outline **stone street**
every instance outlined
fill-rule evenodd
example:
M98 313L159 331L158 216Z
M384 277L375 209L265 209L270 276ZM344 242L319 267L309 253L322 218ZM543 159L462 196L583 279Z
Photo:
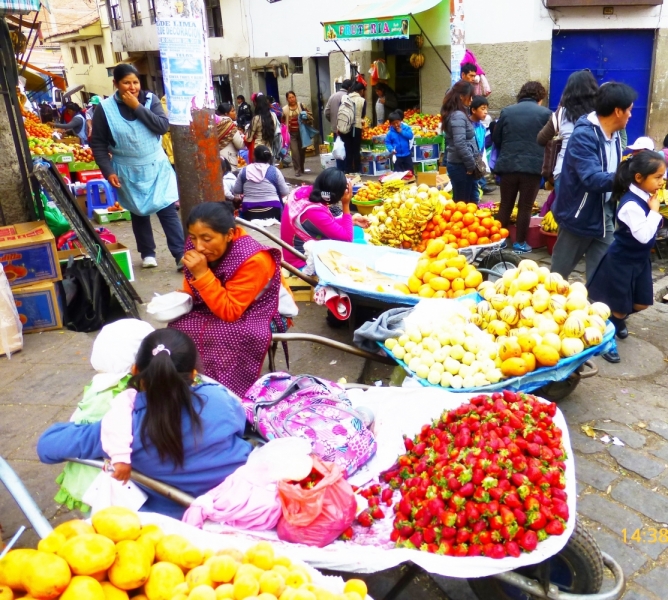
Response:
M598 358L599 375L582 381L575 391L558 405L569 423L578 483L578 513L601 547L621 564L628 579L627 600L668 599L668 468L668 398L665 392L668 375L668 305L661 303L629 319L629 339L618 343L622 363L614 366ZM68 420L93 372L88 359L95 334L78 334L65 330L24 336L25 349L10 359L0 358L0 412L0 453L14 468L46 516L54 524L77 516L54 504L55 479L62 467L39 464L34 449L40 433L51 423ZM363 360L320 346L301 342L290 344L290 372L325 375L332 380L344 376L350 381L358 381L363 376ZM156 220L156 238L159 243L159 268L148 271L140 269L129 223L111 224L110 228L133 253L137 289L146 303L155 292L164 293L180 287L181 280L165 247L163 235ZM324 308L304 302L294 330L315 333L350 343L349 329L332 329L326 324ZM3 541L9 539L21 524L29 525L9 494L0 487L0 518ZM466 582L438 578L438 582L453 600L468 600L474 598ZM655 291L662 297L668 284L663 260L654 264ZM378 380L388 381L392 369L378 365L364 374L367 382ZM31 529L20 538L19 546L35 546L36 536ZM549 258L543 248L529 256L549 266ZM279 349L278 366L284 369L284 357ZM411 598L410 587L401 597ZM574 275L579 278L583 275L580 267Z

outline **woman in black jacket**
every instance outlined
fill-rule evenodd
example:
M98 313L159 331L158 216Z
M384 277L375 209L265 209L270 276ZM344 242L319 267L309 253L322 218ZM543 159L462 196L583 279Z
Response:
M473 126L468 116L469 112L468 108L472 100L473 86L468 82L460 80L446 93L441 111L442 123L442 129L446 137L447 155L446 164L448 174L452 183L453 197L454 201L477 202L475 191L476 181L473 174L476 164L475 159L478 152Z
M544 86L534 80L523 85L517 97L517 104L509 106L503 109L493 134L493 140L499 151L495 172L500 175L501 181L500 189L501 195L499 218L504 228L508 227L515 202L519 192L518 211L516 226L516 238L513 248L516 252L522 253L531 252L532 248L525 242L530 225L531 211L540 187L544 149L536 141L537 136L551 116L550 110L540 105L547 95Z

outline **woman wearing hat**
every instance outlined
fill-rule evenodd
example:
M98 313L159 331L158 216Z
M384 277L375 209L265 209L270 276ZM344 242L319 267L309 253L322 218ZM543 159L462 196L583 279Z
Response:
M104 176L117 191L119 204L132 213L132 227L144 268L157 267L156 249L150 217L153 213L158 216L166 237L169 250L180 270L185 245L183 230L176 208L178 193L175 174L161 145L161 137L169 130L169 123L158 97L149 92L143 92L140 87L138 72L133 65L122 63L115 67L113 74L116 93L100 103L100 109L96 110L93 117L93 132L90 143L96 161Z
M86 120L86 126L87 136L89 140L92 133L92 118L95 111L101 100L99 96L95 95L90 98L89 103L87 107L85 116Z

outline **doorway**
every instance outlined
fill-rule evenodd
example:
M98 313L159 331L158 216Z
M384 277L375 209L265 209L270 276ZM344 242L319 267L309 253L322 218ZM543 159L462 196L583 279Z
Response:
M653 61L655 30L607 30L563 31L553 34L552 47L552 60L549 105L552 110L556 109L567 80L571 73L588 67L600 84L610 80L625 83L633 88L638 94L627 129L629 143L633 142L637 137L645 135L648 112L651 72Z
M266 71L259 73L260 78L264 80L265 95L272 96L276 101L280 102L279 96L279 92L278 83L277 79L273 72L269 71Z
M315 57L316 73L316 77L318 86L317 97L317 107L318 121L320 128L321 137L324 141L332 130L330 122L324 116L324 110L331 95L330 69L329 62L329 57Z

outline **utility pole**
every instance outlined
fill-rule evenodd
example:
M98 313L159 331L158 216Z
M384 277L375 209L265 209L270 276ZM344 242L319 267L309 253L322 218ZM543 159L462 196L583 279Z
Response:
M159 45L168 106L181 210L181 217L184 227L193 205L208 201L221 201L225 200L216 128L214 119L212 79L208 47L208 29L202 0L155 0Z

